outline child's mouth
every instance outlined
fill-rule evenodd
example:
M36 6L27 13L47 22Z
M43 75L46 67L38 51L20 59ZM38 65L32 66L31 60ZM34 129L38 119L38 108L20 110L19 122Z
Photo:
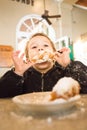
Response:
M32 62L37 63L43 63L48 62L52 62L54 57L54 54L50 52L44 52L42 53L37 55L33 57Z

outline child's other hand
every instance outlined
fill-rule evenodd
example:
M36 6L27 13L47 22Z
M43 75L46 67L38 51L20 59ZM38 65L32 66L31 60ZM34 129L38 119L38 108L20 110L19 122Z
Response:
M62 49L56 52L55 53L55 57L54 57L57 62L64 67L66 67L70 62L70 55L69 57L70 49L69 48L63 47Z
M28 61L24 62L23 58L24 56L24 54L21 54L19 57L20 51L15 51L17 52L13 52L12 57L14 63L15 69L14 73L15 72L17 74L22 76L25 71L30 67L34 64Z

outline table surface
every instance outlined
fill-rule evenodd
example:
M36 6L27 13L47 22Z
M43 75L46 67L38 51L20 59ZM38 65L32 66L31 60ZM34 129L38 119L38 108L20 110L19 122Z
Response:
M32 115L28 113L21 110L16 104L12 102L12 99L0 99L0 130L32 130L49 130L47 129L54 130L72 130L87 130L87 95L83 95L82 97L81 95L81 99L77 104L77 106L70 111L63 113L62 113L59 115L51 115L47 116L47 115L44 116Z

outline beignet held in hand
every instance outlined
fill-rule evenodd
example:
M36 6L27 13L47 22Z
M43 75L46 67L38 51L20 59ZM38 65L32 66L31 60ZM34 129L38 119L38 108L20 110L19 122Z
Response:
M32 62L37 63L41 63L47 61L52 61L54 57L54 54L51 52L42 51L37 54L39 55L34 56L32 60Z

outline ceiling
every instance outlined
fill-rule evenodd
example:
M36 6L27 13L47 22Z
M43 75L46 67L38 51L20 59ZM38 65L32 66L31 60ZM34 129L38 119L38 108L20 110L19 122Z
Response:
M73 5L83 9L86 9L87 11L87 0L57 0L55 1L60 1ZM21 2L27 4L31 4L33 7L34 3L35 0L11 0L14 1ZM43 0L45 1L47 0Z
M79 1L77 0L62 0L65 2L71 4L75 4L75 2Z

